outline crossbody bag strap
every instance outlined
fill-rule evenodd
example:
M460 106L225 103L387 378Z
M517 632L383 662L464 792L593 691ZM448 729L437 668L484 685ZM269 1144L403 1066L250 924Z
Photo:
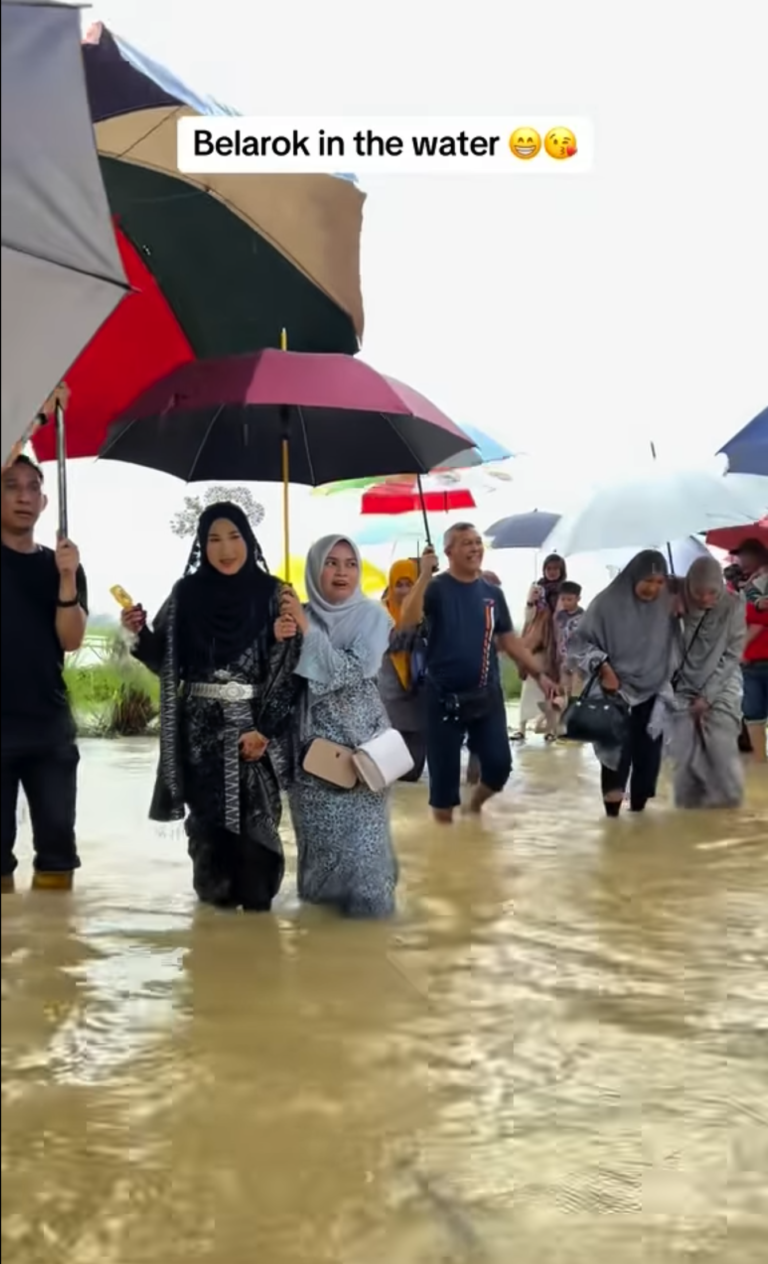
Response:
M684 649L683 657L679 666L676 670L672 678L671 684L674 691L679 685L683 672L693 648L710 611L705 610L694 631L688 644Z

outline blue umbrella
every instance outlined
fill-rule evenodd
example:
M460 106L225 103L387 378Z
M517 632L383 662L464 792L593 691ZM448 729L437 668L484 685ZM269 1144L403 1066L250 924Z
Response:
M440 469L460 469L467 468L481 464L488 464L510 459L514 454L482 431L466 423L462 423L461 428L466 435L472 440L473 448L458 454L441 463Z
M559 514L536 510L529 513L513 515L495 522L485 533L494 549L539 549L547 538L560 518Z
M720 453L727 455L730 473L768 475L768 406L720 449ZM468 427L462 427L468 433Z

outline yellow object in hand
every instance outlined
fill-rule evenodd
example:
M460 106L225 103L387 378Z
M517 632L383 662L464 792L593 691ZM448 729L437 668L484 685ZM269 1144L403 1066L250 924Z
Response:
M134 604L133 600L123 587L119 585L115 585L110 588L110 592L120 607L125 610L133 609Z

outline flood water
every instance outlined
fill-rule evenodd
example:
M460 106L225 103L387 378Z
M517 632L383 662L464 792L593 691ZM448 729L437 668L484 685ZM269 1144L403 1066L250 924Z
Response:
M152 741L83 743L80 828L84 864L75 895L27 894L29 843L23 830L19 895L2 899L2 1244L6 1264L632 1264L636 1261L744 1264L765 1260L768 1237L768 773L752 771L748 805L741 813L673 814L664 795L642 819L602 820L591 752L532 743L517 755L514 782L484 819L438 832L427 821L424 787L398 787L393 810L402 865L401 918L389 927L347 923L297 905L288 834L289 874L273 917L216 914L194 906L183 840L157 836L145 820L157 752Z

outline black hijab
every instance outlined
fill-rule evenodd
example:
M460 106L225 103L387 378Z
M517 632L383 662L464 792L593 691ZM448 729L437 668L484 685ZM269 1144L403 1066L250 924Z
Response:
M219 502L208 507L199 519L195 543L178 594L178 623L181 661L187 669L209 670L229 666L250 646L260 641L265 645L270 644L276 611L274 599L279 582L268 574L261 550L246 514L235 503ZM208 537L213 523L218 520L229 521L241 535L247 550L247 560L237 573L228 576L212 566L207 556Z

